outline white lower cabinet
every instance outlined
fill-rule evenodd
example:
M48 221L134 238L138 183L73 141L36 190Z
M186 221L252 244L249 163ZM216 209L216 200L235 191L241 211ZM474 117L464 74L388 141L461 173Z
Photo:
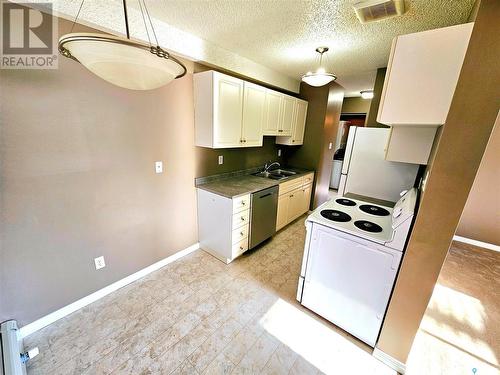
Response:
M198 230L200 247L225 263L229 263L248 249L248 240L250 225L249 221L250 215L250 194L232 199L201 189L197 189L198 211Z
M279 187L278 209L276 229L279 230L309 210L310 201L312 192L312 185L314 177L314 173L312 173L305 176L282 183Z

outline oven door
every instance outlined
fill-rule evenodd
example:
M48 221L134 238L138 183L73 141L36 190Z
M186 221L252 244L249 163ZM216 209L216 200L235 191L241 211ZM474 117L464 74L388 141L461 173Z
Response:
M302 299L301 303L308 308L370 345L374 347L379 333L401 258L401 252L387 248L381 245L314 223L306 268Z

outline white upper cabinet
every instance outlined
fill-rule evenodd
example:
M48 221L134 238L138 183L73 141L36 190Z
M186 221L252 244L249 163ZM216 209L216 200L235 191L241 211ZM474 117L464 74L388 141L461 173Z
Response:
M297 145L302 144L307 108L307 102L249 82L214 71L207 71L194 74L195 140L196 146L215 148L262 147L264 135L280 136L284 144Z
M212 71L199 73L194 75L194 94L195 116L195 141L197 146L216 148L242 147L242 121L244 88L244 84L243 80L232 77Z
M279 129L278 132L280 136L291 136L292 132L294 117L295 106L296 100L295 98L287 95L283 95L283 100L282 111L280 119Z
M279 134L279 129L283 96L281 93L271 90L267 89L266 92L265 107L265 111L263 129L263 134L272 136Z
M275 139L277 144L290 145L302 145L303 143L308 103L309 102L299 99L293 98L293 106L291 123L290 136L279 136Z
M214 145L218 147L238 147L242 141L241 134L242 119L243 97L243 81L232 77L227 77L216 75L214 78L214 125Z
M246 82L244 82L243 116L242 123L242 136L243 146L246 147L262 146L263 142L263 131L264 113L266 97L266 89L261 86Z
M473 27L473 23L454 26L399 36L394 39L390 56L378 113L377 122L393 126L410 125L438 126L444 124L447 116L463 62Z

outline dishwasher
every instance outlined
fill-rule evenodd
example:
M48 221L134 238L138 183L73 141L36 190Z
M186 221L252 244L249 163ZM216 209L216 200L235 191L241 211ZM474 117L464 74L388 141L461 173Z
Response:
M275 186L253 193L251 199L251 210L250 233L249 249L253 248L276 233L277 203L278 205L278 186Z

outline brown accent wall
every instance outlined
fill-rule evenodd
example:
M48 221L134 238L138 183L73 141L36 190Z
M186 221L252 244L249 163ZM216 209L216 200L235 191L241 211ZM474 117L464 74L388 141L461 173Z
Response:
M213 149L201 147L196 147L195 155L196 163L196 177L202 177L261 166L270 161L277 161L285 165L285 152L287 147L275 144L276 137L264 137L263 147L220 149ZM224 164L218 165L218 156L223 154L224 160ZM278 158L278 150L282 149L282 156Z
M374 96L371 101L370 106L366 120L365 127L388 127L385 125L377 122L377 116L382 94L385 77L387 69L386 67L377 69L377 72L374 87Z
M418 213L379 339L377 347L400 362L405 363L416 333L428 303L457 226L499 111L500 101L498 87L500 87L500 72L498 68L498 56L500 56L500 39L498 35L498 20L500 16L500 3L495 0L482 0L468 49L446 122L444 126Z
M312 207L316 207L328 199L329 182L333 165L333 154L335 150L329 148L329 143L335 144L335 138L340 117L344 91L343 87L334 82L327 86L317 87L312 87L302 82L300 90L300 97L309 102L308 107L303 145L299 147L289 147L286 154L287 161L288 165L313 170L316 172Z
M187 247L197 242L196 201L194 185L195 167L192 73L158 90L142 92L118 88L96 77L75 61L61 58L58 70L0 70L0 188L0 321L13 318L24 325ZM107 267L96 272L93 259L103 254ZM164 162L164 174L155 174L154 164L158 159ZM68 22L60 20L60 34L68 31Z
M497 124L492 133L471 190L461 217L459 226L456 234L468 238L493 244L500 245L500 194L499 190L500 184L500 125Z
M371 99L364 99L360 97L348 97L344 98L341 110L342 114L352 113L361 114L368 114L370 107Z

